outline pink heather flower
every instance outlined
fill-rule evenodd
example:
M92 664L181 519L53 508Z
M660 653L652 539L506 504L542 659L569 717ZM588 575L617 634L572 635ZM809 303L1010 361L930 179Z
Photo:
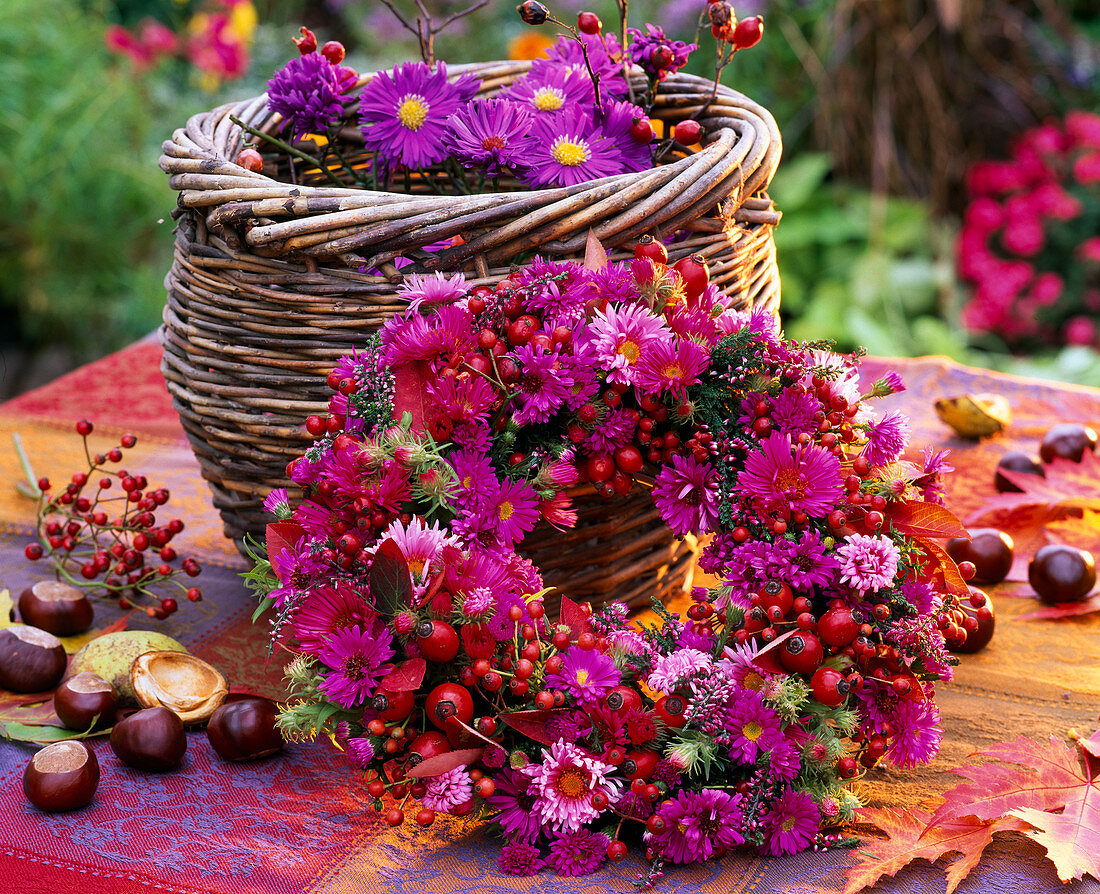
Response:
M445 275L439 271L431 274L411 274L403 280L397 291L397 297L409 303L408 312L416 312L422 304L434 305L452 303L463 297L466 291L464 274Z
M729 751L734 759L746 764L754 764L759 754L775 747L783 738L779 718L772 709L765 704L759 694L751 690L741 690L736 696L728 711L724 726L731 737Z
M545 862L556 870L559 876L570 877L588 875L596 871L606 859L610 840L607 835L583 829L564 833L550 843L550 852Z
M691 454L684 456L674 456L671 464L662 465L652 491L652 498L662 518L675 534L706 533L714 529L719 520L718 509L717 475L713 466L708 462L700 462Z
M671 654L657 659L647 680L647 686L654 691L669 692L675 691L681 680L692 674L710 667L713 663L710 655L693 648L682 648Z
M659 394L667 391L678 397L684 396L688 387L699 383L699 378L709 366L709 351L694 341L678 338L672 340L655 342L652 347L637 363L634 374L634 385L642 394Z
M409 169L422 169L443 160L447 154L443 141L450 119L475 93L480 82L466 75L452 83L448 82L446 64L439 62L434 73L423 61L398 64L391 72L378 72L372 80L364 86L360 96L361 127L366 145L386 162L397 162Z
M364 632L359 626L340 630L333 634L318 655L319 660L330 670L318 688L329 700L346 708L362 706L373 694L381 678L389 669L388 660L393 657L392 636L388 628L382 627Z
M346 739L346 752L350 761L360 769L367 769L376 756L374 747L369 738L358 737Z
M700 792L680 791L675 798L664 801L657 812L666 822L665 831L656 834L646 831L643 839L664 860L675 863L703 862L746 841L740 831L743 815L741 804L742 796L719 790L706 789Z
M289 125L292 141L297 141L310 132L323 134L338 121L343 111L340 69L318 52L294 57L267 82L268 107L283 116Z
M929 762L938 754L944 731L939 727L940 715L935 702L930 699L920 700L901 699L898 703L892 718L896 733L890 738L885 757L893 764L903 769L911 769L919 764Z
M820 823L820 811L814 799L807 793L788 788L773 804L765 819L765 836L761 852L768 855L779 856L800 852L810 845L819 831Z
M861 453L872 467L895 461L904 451L908 443L911 432L911 426L907 417L898 410L890 410L878 421L871 424L866 432L867 442Z
M542 830L541 824L532 809L535 798L529 791L530 778L519 771L506 767L501 773L494 776L495 787L494 792L487 800L487 804L497 812L494 818L506 838L510 840L532 841L538 838Z
M498 858L498 864L501 871L506 874L518 876L532 876L539 872L544 865L538 848L524 841L513 841L503 845Z
M444 136L444 145L464 167L482 169L487 176L497 176L515 166L533 116L531 111L519 104L505 99L492 98L485 100L475 100L459 110L451 119L449 131Z
M560 353L556 350L547 351L542 345L520 345L513 353L520 368L520 374L516 389L518 400L513 409L513 419L518 426L546 423L568 398L571 383L562 368Z
M560 741L543 750L543 763L529 765L522 770L532 781L532 789L536 796L532 809L542 822L558 833L576 830L600 814L591 804L593 794L598 791L606 795L611 803L618 800L622 790L622 782L611 775L616 772L616 768L592 756L577 745Z
M601 700L608 690L620 683L622 674L615 666L614 661L607 655L594 650L585 651L577 647L571 647L566 651L561 671L546 676L547 684L557 689L561 689L574 697L579 705L595 704Z
M616 384L630 385L633 381L633 372L648 346L659 341L669 341L672 336L665 321L643 305L637 304L615 305L610 303L606 310L598 312L588 327L589 338L597 359L603 368L607 370L607 381Z
M522 177L527 184L535 188L572 186L584 182L623 173L622 156L612 140L598 127L593 126L587 114L573 107L555 115L541 115L536 118L522 152L525 166Z
M900 552L887 535L871 535L853 534L835 550L840 561L840 582L848 584L862 594L870 591L874 592L892 585L896 574Z
M444 813L450 812L453 808L470 800L472 796L472 781L464 765L435 776L426 778L424 782L427 790L421 801L425 808Z
M292 616L292 628L302 651L311 654L318 654L325 646L332 634L347 628L358 627L364 630L372 629L376 616L362 595L345 581L335 581L333 586L320 587L309 591Z
M812 517L826 517L835 506L843 490L840 478L839 460L830 451L813 444L802 445L792 451L791 439L787 435L774 434L761 443L761 450L749 454L737 481L737 487L743 496L759 499L767 506L786 506L792 511L801 511Z

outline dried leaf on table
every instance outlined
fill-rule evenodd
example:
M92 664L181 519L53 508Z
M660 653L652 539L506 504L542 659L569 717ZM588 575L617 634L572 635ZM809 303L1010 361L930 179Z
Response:
M1100 611L1100 593L1089 598L1076 602L1059 603L1052 605L1047 605L1019 616L1016 620L1056 619L1084 615Z
M6 692L0 694L0 723L13 723L31 726L61 726L61 722L54 711L51 693L27 695Z
M949 853L962 854L947 866L947 894L951 893L978 863L983 852L995 833L1002 831L1019 831L1025 828L1024 823L1014 818L999 818L987 822L971 817L949 821L929 830L930 813L922 810L863 809L859 812L858 819L876 826L889 836L886 840L866 840L858 851L860 862L848 870L844 894L852 894L877 883L884 875L892 876L914 860L923 859L932 862Z
M1046 531L1052 542L1062 543L1091 552L1095 557L1100 557L1100 511L1085 510L1079 518L1065 518L1053 521L1046 525Z
M1024 807L1013 811L1012 815L1023 820L1035 828L1024 833L1047 849L1047 856L1055 865L1060 880L1064 882L1081 878L1085 873L1100 880L1100 787L1092 783L1075 791L1060 815Z
M1000 473L1023 491L1022 493L1004 493L992 498L967 519L968 524L983 520L1000 511L1011 510L1026 506L1044 506L1061 511L1062 517L1076 510L1100 510L1100 457L1086 450L1080 462L1057 458L1045 467L1045 477L1000 469Z

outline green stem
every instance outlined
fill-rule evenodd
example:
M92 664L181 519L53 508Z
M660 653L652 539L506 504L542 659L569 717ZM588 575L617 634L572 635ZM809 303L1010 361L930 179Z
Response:
M14 432L12 436L18 458L29 485L29 489L31 493L27 495L37 499L42 497L43 492L38 488L37 479L26 452L19 432ZM20 489L23 494L27 492Z
M346 187L334 174L315 157L310 155L271 135L250 126L235 116L230 115L230 120L246 132L279 148L291 155L316 167L324 173L332 183L339 187Z

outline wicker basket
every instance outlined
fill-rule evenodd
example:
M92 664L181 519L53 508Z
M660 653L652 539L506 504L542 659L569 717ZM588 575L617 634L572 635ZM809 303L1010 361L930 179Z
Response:
M771 230L779 218L765 192L782 151L776 123L765 109L725 87L708 106L713 83L681 73L662 82L652 118L671 123L696 114L707 135L704 148L643 173L621 175L561 189L446 196L430 191L423 180L408 194L332 186L322 171L289 164L289 156L265 153L264 175L234 165L244 134L231 116L261 131L279 126L262 96L195 116L164 145L160 163L179 194L174 262L165 282L168 295L161 334L166 382L229 535L240 546L246 533L261 534L267 520L261 502L271 488L286 485L285 465L312 443L301 424L308 414L324 412L329 394L323 378L339 358L404 304L395 297L396 257L415 262L403 271L464 270L470 283L493 285L509 273L513 262L534 252L555 258L581 258L590 228L606 247L612 260L623 260L640 234L682 235L669 252L673 260L695 252L707 257L713 281L740 306L778 309L780 289ZM557 584L579 598L645 601L651 592L664 596L689 584L694 546L673 540L643 492L616 503L578 493L582 524L568 535L539 528L524 541L524 552ZM453 76L470 70L482 78L482 93L491 93L527 71L529 62L453 66ZM341 153L352 167L368 159L351 110L341 133ZM428 254L421 248L457 236L458 245Z

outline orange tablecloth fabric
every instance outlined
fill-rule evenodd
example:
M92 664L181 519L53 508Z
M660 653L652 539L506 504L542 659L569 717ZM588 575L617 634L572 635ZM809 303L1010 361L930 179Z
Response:
M390 831L367 807L362 784L339 757L320 746L292 746L284 758L229 769L211 760L203 735L191 734L188 762L180 773L143 781L112 770L106 743L96 745L106 772L94 805L67 818L45 817L25 805L19 783L30 749L0 743L0 879L29 891L307 892L314 894L363 892L526 891L584 892L629 891L641 865L633 858L585 879L512 879L496 871L496 845L473 826L456 820L413 837L410 830ZM161 628L225 670L231 682L276 695L280 691L276 669L264 668L265 633L249 624L250 605L236 575L244 565L225 538L158 372L160 347L147 340L0 406L0 587L18 591L37 571L21 557L34 507L10 485L23 475L10 444L13 433L20 434L37 472L61 480L83 465L82 447L71 426L83 416L96 422L93 449L110 447L122 431L134 431L141 441L123 464L173 491L169 509L189 523L178 548L204 560L205 602L184 608ZM943 751L933 763L916 771L876 768L859 785L870 804L909 807L945 790L958 779L948 772L980 747L1021 734L1037 738L1095 729L1100 705L1100 615L1055 621L1018 621L1031 602L994 593L998 633L985 652L963 658L954 682L939 688L945 731ZM1100 426L1100 392L1003 376L961 367L940 358L867 362L868 377L889 365L900 370L910 389L888 400L912 416L914 446L951 447L957 472L948 479L949 505L963 516L992 493L992 468L1005 449L1035 449L1045 428L1057 421L1076 420ZM769 860L737 856L700 867L670 870L662 889L669 892L839 891L852 855L839 851ZM960 891L1100 891L1092 879L1062 887L1039 847L1020 836L1007 836L995 843ZM934 416L935 397L979 391L1003 392L1014 406L1015 422L1004 436L974 444L956 441ZM944 891L943 870L921 863L876 887L883 891Z

